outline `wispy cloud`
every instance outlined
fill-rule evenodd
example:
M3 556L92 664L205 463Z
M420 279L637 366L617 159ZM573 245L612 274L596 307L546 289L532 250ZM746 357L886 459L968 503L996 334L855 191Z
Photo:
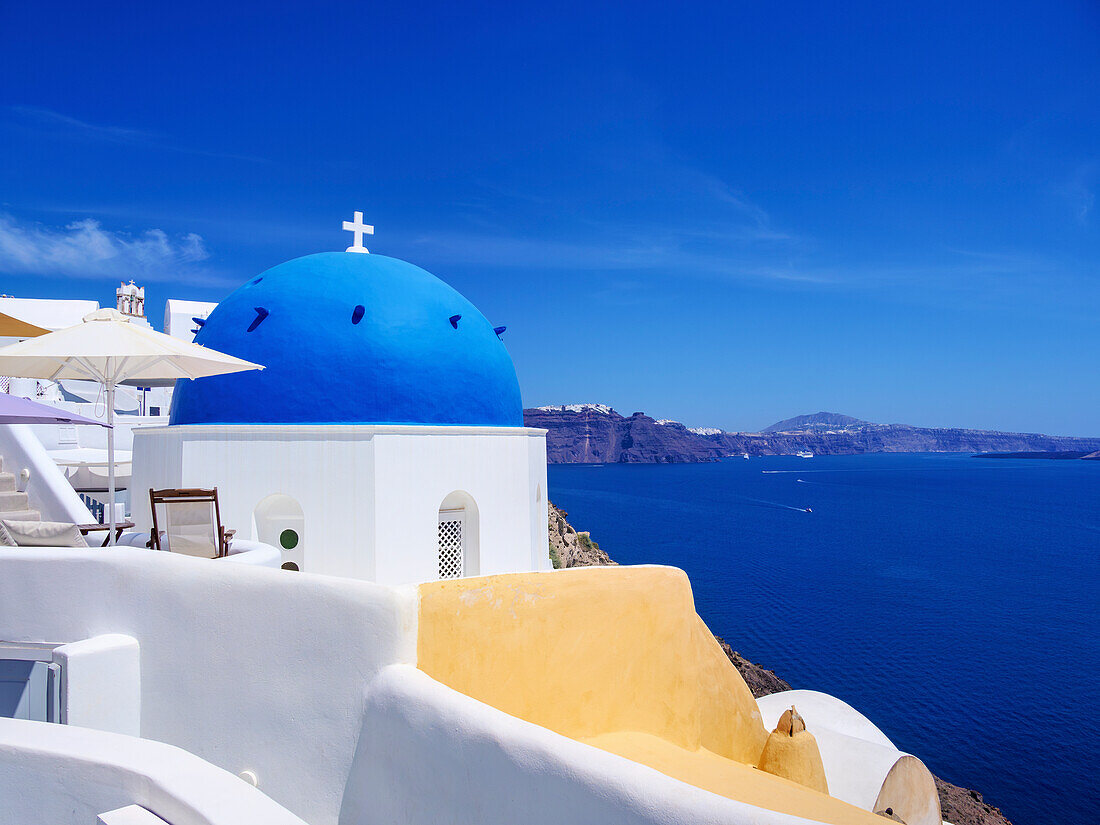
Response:
M1100 166L1094 160L1077 165L1063 189L1063 193L1070 203L1076 222L1081 225L1086 225L1096 202L1095 183Z
M187 280L193 283L220 284L225 279L201 265L210 257L203 238L196 233L187 233L173 238L161 229L151 228L136 235L103 229L97 220L86 218L59 228L23 223L8 215L0 214L0 272L12 275L35 275L47 277L128 279L133 278L148 281L172 281Z
M27 125L36 125L42 128L67 132L74 136L79 136L88 139L119 143L129 143L148 142L158 138L157 134L147 131L114 126L93 124L44 108L28 106L9 106L9 111Z
M91 123L47 108L15 105L7 107L8 113L23 127L73 139L127 145L139 145L162 150L206 157L246 161L256 163L269 163L266 159L248 155L209 150L176 144L167 136L154 131L111 125Z
M743 227L740 237L751 240L789 240L793 237L788 233L776 229L768 211L719 177L689 165L681 163L673 166L669 172L687 198L695 200L704 205L710 204L725 207L727 213L731 212L742 219Z
M615 144L613 150L580 154L575 159L575 173L563 179L555 169L520 177L506 169L496 179L479 181L486 197L466 197L461 205L462 230L451 227L414 233L386 233L418 260L437 265L460 264L535 270L564 269L613 272L634 271L685 278L764 279L782 281L812 281L819 277L794 271L785 263L806 241L776 223L769 211L727 181L681 158L657 140L644 139Z
M651 233L610 233L598 240L576 241L545 239L480 232L465 233L450 231L432 232L397 239L400 246L408 246L410 257L439 266L459 264L487 267L511 267L520 270L544 270L563 269L596 271L668 273L678 278L710 278L812 282L824 282L832 278L821 272L806 272L761 258L740 248L741 234L736 229L726 234L676 230L656 227Z

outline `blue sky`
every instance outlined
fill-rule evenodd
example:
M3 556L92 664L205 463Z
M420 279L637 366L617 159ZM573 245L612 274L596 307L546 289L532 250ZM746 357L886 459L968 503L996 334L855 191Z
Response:
M109 5L0 2L0 292L31 297L92 297L108 304L121 277L144 284L155 324L168 297L216 300L259 271L292 257L348 245L339 223L359 208L378 229L368 247L427 267L472 299L506 334L528 405L597 401L699 425L752 430L784 417L826 409L877 421L1100 435L1100 212L1100 6L1089 2L649 4L266 4L262 13L229 3Z

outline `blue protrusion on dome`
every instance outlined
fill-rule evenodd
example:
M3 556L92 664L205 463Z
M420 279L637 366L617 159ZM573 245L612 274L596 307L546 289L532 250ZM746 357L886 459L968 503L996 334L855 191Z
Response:
M269 311L263 307L253 307L256 315L246 331L251 332L255 330L269 315Z
M266 366L264 370L177 382L173 397L170 424L387 423L488 426L522 426L522 402L513 363L490 323L467 299L433 275L409 263L381 255L334 252L306 256L280 264L247 283L218 304L196 336L196 343ZM248 331L258 314L257 306L268 311L262 323ZM366 309L359 323L347 323L359 305ZM456 315L463 317L456 330L441 321Z

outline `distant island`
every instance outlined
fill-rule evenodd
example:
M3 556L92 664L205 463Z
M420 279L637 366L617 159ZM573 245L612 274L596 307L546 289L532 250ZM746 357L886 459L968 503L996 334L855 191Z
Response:
M1039 458L1044 457L1100 459L1100 438L1082 438L955 428L926 428L900 424L879 424L836 413L823 412L786 419L757 432L729 432L716 428L689 428L677 421L653 418L639 411L625 417L605 404L575 404L524 409L525 425L547 429L547 455L549 463L688 463L712 461L732 456L793 455L801 451L821 455L861 454L879 452L918 452L1013 453L1017 457Z

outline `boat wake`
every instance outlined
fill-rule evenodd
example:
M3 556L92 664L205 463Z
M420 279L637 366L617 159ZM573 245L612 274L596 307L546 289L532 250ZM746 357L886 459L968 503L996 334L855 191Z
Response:
M811 513L813 509L809 508L798 507L777 502L770 501L752 498L747 496L733 495L732 497L748 502L777 509L783 509L807 513Z

